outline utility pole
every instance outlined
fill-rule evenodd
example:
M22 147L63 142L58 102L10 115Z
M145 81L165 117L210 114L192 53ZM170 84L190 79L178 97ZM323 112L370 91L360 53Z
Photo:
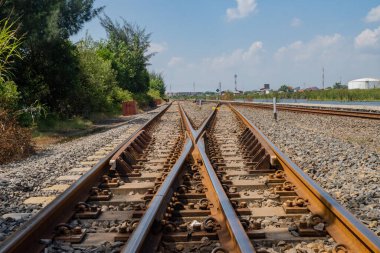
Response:
M195 96L195 82L193 82L193 92Z
M235 83L235 91L238 91L237 86L237 74L234 75Z
M324 90L325 79L323 78L325 78L324 75L324 66L322 69L322 89Z

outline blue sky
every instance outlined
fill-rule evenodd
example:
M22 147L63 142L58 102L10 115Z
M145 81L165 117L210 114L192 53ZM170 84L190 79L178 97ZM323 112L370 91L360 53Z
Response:
M95 6L105 6L104 13L116 20L123 18L144 28L151 33L151 52L158 52L151 60L151 70L163 73L169 90L171 85L172 91L193 91L193 82L197 91L215 90L221 81L223 90L234 88L234 74L237 74L238 89L247 90L259 89L266 83L270 83L272 88L277 88L284 84L303 87L322 86L322 68L325 68L325 87L341 80L345 83L350 80L363 77L371 77L380 78L380 1L368 0L215 0L97 0ZM95 39L105 38L105 32L96 18L84 26L84 29L71 39L76 41L83 37L86 31Z

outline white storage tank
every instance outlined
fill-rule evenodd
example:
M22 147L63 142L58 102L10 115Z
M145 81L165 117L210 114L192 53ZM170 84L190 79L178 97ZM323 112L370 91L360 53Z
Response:
M365 89L380 88L380 81L379 79L371 78L363 78L354 80L348 82L348 89Z

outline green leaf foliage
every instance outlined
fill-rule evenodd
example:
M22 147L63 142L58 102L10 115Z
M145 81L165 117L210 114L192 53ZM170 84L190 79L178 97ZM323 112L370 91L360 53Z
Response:
M165 97L166 87L162 74L160 73L151 72L150 74L150 78L149 85L150 90L154 90L158 91L158 93L159 97L163 98Z
M107 16L101 17L101 23L108 35L106 40L94 41L88 36L75 45L69 40L70 36L78 32L85 22L89 21L101 12L103 8L93 8L94 0L0 0L0 19L7 17L6 23L11 25L12 29L3 29L4 33L0 33L0 56L8 62L7 68L12 67L13 72L12 79L13 83L9 83L0 90L2 97L0 103L18 104L16 109L28 108L37 103L46 108L49 113L57 115L61 118L70 118L76 116L82 116L87 117L93 113L113 113L120 109L121 101L137 100L140 107L153 106L153 98L162 98L165 94L165 84L161 74L149 73L147 69L150 59L154 54L149 53L150 41L150 34L143 29L124 20L121 24L114 22ZM3 37L12 42L6 50L1 51ZM0 66L0 76L5 73ZM19 38L23 37L23 42L21 46ZM15 49L20 47L19 52Z
M0 108L9 109L13 109L16 107L19 97L19 92L17 91L17 87L14 82L10 81L5 81L7 82L0 82Z
M122 101L127 101L132 99L131 93L117 86L116 73L112 68L110 60L103 59L97 52L98 48L96 43L89 37L87 37L78 43L79 61L81 76L80 81L81 85L78 91L79 95L81 98L77 103L77 107L81 108L81 114L87 116L93 111L102 112L112 111L119 107Z
M22 104L29 105L37 101L48 106L51 110L66 116L77 114L78 110L75 106L76 102L80 99L78 91L80 84L81 75L77 49L68 39L82 28L83 24L91 19L100 12L102 8L93 9L93 4L94 0L39 0L35 1L23 0L3 0L0 9L0 19L7 17L13 22L17 22L18 26L17 33L18 37L25 36L20 50L23 55L23 59L15 62L14 67L14 80L18 87L21 94L21 100Z
M149 89L149 92L148 90L147 94L154 99L161 99L160 92L157 90L153 89Z
M244 97L246 98L271 99L274 97L281 99L298 99L319 100L324 101L322 100L349 101L380 101L380 89L371 89L361 90L357 89L355 90L351 90L339 88L340 89L330 89L309 91L297 92L287 92L281 93L275 92L267 94L250 93ZM241 95L235 98L243 98Z
M150 42L150 34L146 33L145 29L141 29L139 26L131 24L124 20L122 26L118 22L114 22L107 16L101 18L101 23L107 32L108 40L103 43L100 55L106 59L111 60L113 69L115 69L118 83L120 87L128 90L134 93L140 93L147 92L149 88L149 74L147 70L147 66L149 63L149 59L154 55L148 53Z
M11 74L10 73L10 68L9 66L15 58L16 59L21 58L21 55L18 49L22 41L16 36L16 30L15 23L10 22L8 18L7 18L0 21L0 83L5 81L5 79L9 78Z

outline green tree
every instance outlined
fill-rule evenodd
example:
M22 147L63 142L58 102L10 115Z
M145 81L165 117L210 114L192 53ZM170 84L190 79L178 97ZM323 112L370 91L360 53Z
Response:
M12 22L17 22L19 26L17 33L19 37L23 35L25 38L20 51L23 53L23 59L16 62L13 66L15 70L14 80L18 87L21 94L22 102L27 105L33 104L37 100L48 106L54 111L68 115L76 113L76 109L73 105L79 98L77 92L80 79L78 54L75 46L69 41L69 37L79 31L82 27L84 23L90 20L100 12L102 8L93 9L93 4L94 0L39 0L35 1L23 0L3 0L0 9L0 19L10 15Z
M347 85L343 85L339 82L336 82L333 86L332 88L335 89L348 89L348 86Z
M81 114L86 116L93 112L108 112L113 111L120 106L122 101L127 101L132 99L131 93L117 86L116 76L116 72L112 69L111 62L102 58L98 53L98 45L88 36L77 44L79 55L79 63L81 75L80 81L81 83L78 92L81 99L77 101L77 105L81 110Z
M293 90L293 88L287 85L282 85L278 90L278 91L287 92L292 92Z
M149 89L158 91L159 96L162 98L164 98L166 90L166 86L162 75L161 73L151 72L150 74Z
M120 87L128 90L134 93L144 93L148 91L149 87L149 74L147 70L147 66L149 63L149 59L154 55L147 52L150 45L150 34L143 29L136 25L133 25L124 20L122 26L118 22L114 22L107 16L101 18L101 23L107 33L108 39L104 44L101 52L101 56L112 61L112 67L117 71L117 80Z

